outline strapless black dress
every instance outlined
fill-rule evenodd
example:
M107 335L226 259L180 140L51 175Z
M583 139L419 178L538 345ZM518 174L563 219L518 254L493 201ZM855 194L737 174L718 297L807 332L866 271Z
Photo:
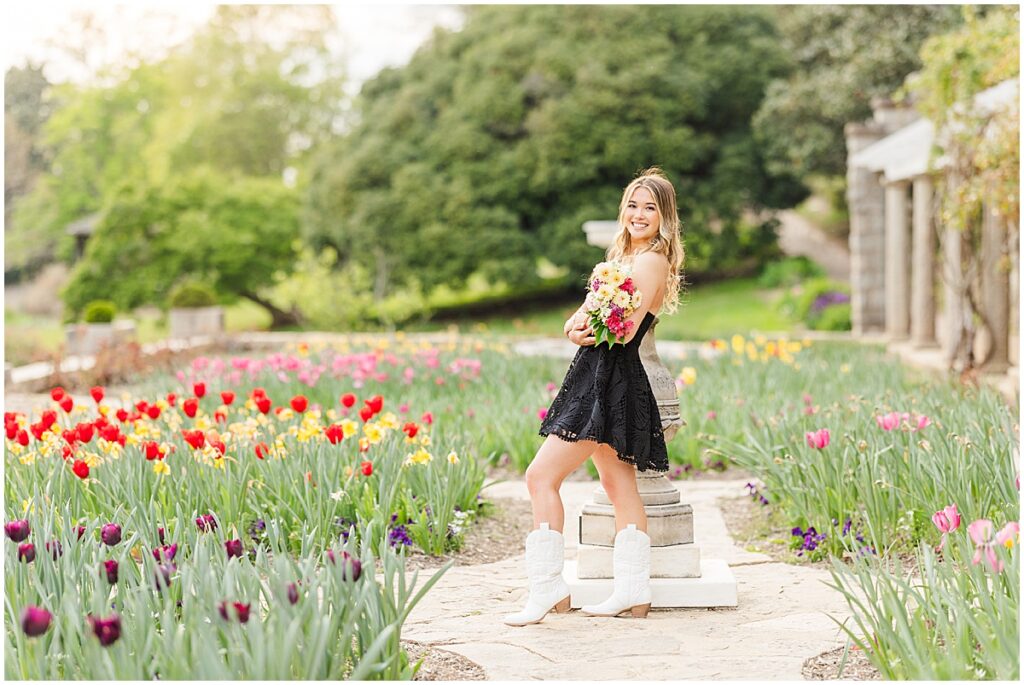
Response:
M627 344L610 347L605 343L594 346L581 346L569 367L561 386L542 423L539 434L545 436L552 434L571 442L590 440L610 445L616 452L619 459L633 465L640 471L666 471L668 467L667 451L658 406L639 354L640 343L656 316L649 311L641 322L636 335Z

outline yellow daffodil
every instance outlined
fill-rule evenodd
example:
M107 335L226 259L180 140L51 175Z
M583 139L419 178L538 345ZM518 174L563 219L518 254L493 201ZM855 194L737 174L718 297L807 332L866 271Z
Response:
M369 448L370 444L369 440L365 437L359 437L359 443L360 451L365 451Z
M454 450L447 455L447 461L451 464L458 464L459 458Z
M696 380L696 372L695 368L691 367L684 367L679 377L682 382L686 385L693 385Z
M340 422L344 438L346 439L355 435L358 431L358 424L354 421L350 419L346 419Z
M379 425L371 423L368 423L363 426L363 431L370 444L376 444L382 440L384 434Z
M744 337L738 334L733 334L731 341L731 345L732 349L735 354L740 354L744 351L745 342Z
M422 434L420 438L420 444L423 446L430 446L431 444L430 436L426 434Z
M168 466L165 462L161 460L156 460L153 465L153 470L155 474L162 475L170 474L170 470Z
M294 416L294 411L289 408L283 408L280 412L276 414L279 421L286 421L291 420Z
M849 364L843 363L840 367L840 372L846 374L850 372L850 368L851 368Z
M386 429L393 430L399 427L398 421L396 415L391 412L385 412L379 419L377 424Z

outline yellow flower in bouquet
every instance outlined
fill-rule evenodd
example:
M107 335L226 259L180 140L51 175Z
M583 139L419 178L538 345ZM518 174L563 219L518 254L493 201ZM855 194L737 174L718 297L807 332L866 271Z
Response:
M596 265L588 281L587 295L583 308L589 314L597 345L605 341L611 346L622 341L634 324L629 319L642 302L642 297L632 280L630 272L625 266L612 262L603 262Z

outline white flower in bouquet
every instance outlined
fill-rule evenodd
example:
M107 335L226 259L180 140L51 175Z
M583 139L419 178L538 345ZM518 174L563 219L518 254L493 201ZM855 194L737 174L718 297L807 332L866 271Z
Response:
M596 265L588 281L587 296L583 307L590 316L590 321L597 343L606 342L611 346L622 341L634 324L628 320L642 301L641 295L632 280L628 268L614 262L603 262Z

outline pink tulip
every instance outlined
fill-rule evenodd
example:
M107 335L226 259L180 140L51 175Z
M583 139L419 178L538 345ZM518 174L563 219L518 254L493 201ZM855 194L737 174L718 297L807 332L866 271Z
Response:
M806 404L811 404L813 401L812 395L805 393L802 398L805 405Z
M925 415L920 415L918 418L916 430L921 430L931 424L930 419Z
M551 392L555 391L558 387L554 382L548 382L546 386L546 391L550 393Z
M538 410L537 414L539 418L539 419L543 421L546 417L548 413L548 409L546 408L542 408Z
M878 425L885 431L891 431L899 426L901 417L898 412L890 412L887 414L875 417Z
M829 444L830 440L829 430L826 427L813 432L806 432L805 437L809 446L813 448L820 449L824 448Z
M942 510L935 512L932 517L932 521L943 534L941 544L935 549L940 552L947 540L947 534L958 529L961 519L955 504L950 504Z
M997 559L993 537L994 525L989 519L980 519L975 521L968 526L968 532L977 549L972 559L972 565L980 563L983 553L993 571L999 572L1003 571L1003 562Z
M706 417L709 420L714 420L717 418L717 414L715 410L711 410L707 412Z

